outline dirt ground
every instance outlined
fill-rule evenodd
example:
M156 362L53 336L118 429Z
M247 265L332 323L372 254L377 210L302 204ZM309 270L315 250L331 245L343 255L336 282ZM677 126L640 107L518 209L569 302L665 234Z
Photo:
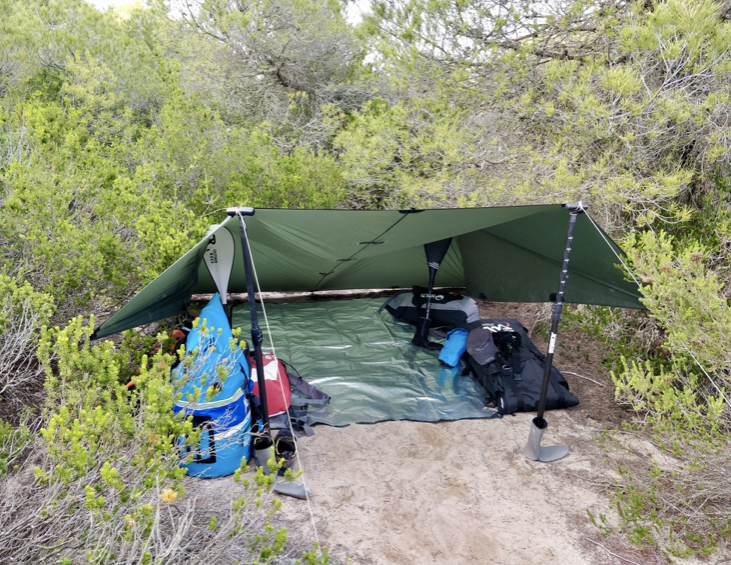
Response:
M336 562L363 565L524 565L653 564L667 562L652 551L641 552L616 537L603 538L600 531L589 522L587 510L596 515L609 512L610 500L607 491L617 476L595 437L627 417L613 400L613 387L599 368L604 351L580 332L565 331L560 337L555 361L582 403L573 409L549 412L544 445L565 444L571 449L568 457L555 463L529 462L522 454L533 414L521 414L494 420L469 420L436 423L392 422L336 428L318 425L314 436L300 439L299 448L305 479L312 492L311 508L320 541L329 548ZM532 330L531 337L541 349L545 347L540 324L547 322L550 312L545 305L482 304L482 317L516 317ZM280 519L294 536L312 537L313 528L307 502L285 497ZM227 478L206 482L205 490L220 504L226 504L219 493L227 492ZM709 563L724 563L731 555L716 553Z
M535 563L579 565L604 562L601 550L588 548L585 536L600 540L600 534L587 528L586 510L606 511L606 502L599 490L576 476L591 469L593 460L601 454L585 440L592 430L579 427L566 414L552 414L547 441L567 444L572 452L566 460L552 465L529 462L522 455L532 416L524 414L512 418L435 423L395 422L339 428L318 428L316 436L301 442L302 461L312 493L312 508L321 537L337 556L359 564L485 564L506 565ZM307 517L307 505L287 499L284 509L287 518Z

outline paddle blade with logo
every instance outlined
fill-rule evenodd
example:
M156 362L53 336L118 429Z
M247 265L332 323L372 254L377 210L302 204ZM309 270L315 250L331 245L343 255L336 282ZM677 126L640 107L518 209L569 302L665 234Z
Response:
M234 263L235 245L233 236L229 230L218 230L211 238L204 255L204 260L207 268L216 286L223 305L227 304L227 297L229 282Z

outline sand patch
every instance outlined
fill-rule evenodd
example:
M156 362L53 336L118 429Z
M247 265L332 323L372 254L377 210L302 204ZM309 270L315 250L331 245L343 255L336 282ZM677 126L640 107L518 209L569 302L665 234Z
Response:
M361 564L506 564L534 563L578 565L598 562L599 554L589 558L582 546L577 524L586 522L586 509L604 504L601 494L582 485L569 482L561 471L588 467L596 454L577 449L565 460L551 465L529 462L520 453L528 435L530 415L521 415L500 420L478 420L436 423L394 422L333 428L318 426L316 436L301 440L300 447L308 484L313 491L312 508L320 527L320 535L336 554ZM571 444L573 423L563 414L553 413L547 440ZM305 503L286 499L283 509L286 519L308 516Z

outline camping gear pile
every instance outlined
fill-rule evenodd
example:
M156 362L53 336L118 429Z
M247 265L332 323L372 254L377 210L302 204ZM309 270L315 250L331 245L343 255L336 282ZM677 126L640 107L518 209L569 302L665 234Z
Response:
M263 414L256 364L249 349L235 343L229 319L217 292L202 310L185 340L178 339L176 346L185 345L185 355L173 368L171 378L180 385L181 397L173 404L173 411L192 417L193 425L201 435L196 446L190 444L189 438L181 438L181 464L189 475L204 478L215 478L232 474L254 455L255 463L267 472L272 446L276 460L282 464L278 477L284 477L285 471L292 466L296 453L293 428L309 428L306 411L309 404L327 405L331 397L305 382L300 376L288 374L283 363L271 354L263 354L265 390L270 400L268 413L271 430L279 430L273 441L264 433ZM279 492L302 498L306 495L301 488L279 479L274 488ZM292 395L291 387L295 388L297 397Z
M448 367L459 367L461 362L465 362L465 372L472 374L483 387L488 403L496 407L499 414L536 411L539 403L545 366L545 357L532 342L525 327L517 320L508 318L500 319L480 319L477 304L471 298L452 292L436 292L433 296L431 323L432 330L448 331L439 355L439 362ZM398 320L415 325L419 324L424 312L425 300L418 300L426 295L426 289L415 287L411 293L404 291L395 294L382 306ZM551 367L549 374L549 387L547 392L546 409L561 409L575 406L580 402L569 390L567 381L555 367Z
M543 378L546 367L545 356L540 352L529 338L527 330L518 320L507 318L481 320L469 325L470 330L465 343L469 366L477 379L485 389L488 399L496 404L499 414L536 411L540 400ZM546 409L556 409L573 407L579 403L578 399L570 393L567 381L555 367L550 367L548 395L546 402Z
M186 398L175 409L188 412L207 430L196 460L186 462L189 472L198 473L198 465L230 463L252 449L260 461L275 447L275 418L286 417L285 431L294 439L280 442L282 458L290 461L295 440L290 409L270 418L289 404L287 383L275 354L273 342L269 346L272 357L266 357L257 309L257 292L277 292L419 287L417 293L396 298L385 308L416 325L411 341L416 348L437 353L445 366L456 367L463 356L488 397L503 411L537 410L524 454L531 459L552 460L567 454L566 448L542 448L539 443L547 425L543 417L545 410L578 402L567 390L563 377L551 367L563 302L642 309L639 292L614 265L622 250L592 221L583 204L579 204L462 209L365 211L333 210L286 210L229 208L227 220L213 227L195 246L96 330L95 339L185 312L192 294L218 293L219 301L211 305L199 327L216 326L207 317L215 316L220 341L230 334L232 310L227 302L229 292L247 292L252 352L233 350L215 368L206 366L204 356L196 374L195 363L182 362L180 372L187 371L185 386L199 386L203 396ZM441 287L466 289L469 295L492 301L554 303L548 353L543 358L517 320L480 320L470 299L434 291L438 271ZM233 438L236 450L225 454L218 442L240 436L249 425L251 446ZM188 339L204 350L211 338L195 327ZM439 327L449 332L444 347L430 339L432 329ZM571 285L565 285L571 256ZM327 404L327 389L319 399L309 398ZM309 496L301 484L295 495ZM217 340L209 349L224 350ZM231 420L223 425L221 411ZM257 380L256 396L251 378ZM220 323L222 313L229 324Z
M476 303L473 299L455 292L444 291L440 292L433 292L430 311L431 327L451 329L479 320L479 311ZM397 319L416 326L426 315L428 288L415 286L412 291L400 291L394 294L379 308L379 312L384 309L390 313Z

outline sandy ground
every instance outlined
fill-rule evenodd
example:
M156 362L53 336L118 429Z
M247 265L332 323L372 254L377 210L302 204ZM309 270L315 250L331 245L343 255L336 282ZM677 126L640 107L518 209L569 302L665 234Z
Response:
M652 551L641 552L615 536L605 539L588 518L587 510L597 516L610 510L606 488L615 476L611 464L604 463L602 447L591 438L602 429L578 423L571 411L549 412L549 426L543 445L564 444L570 447L569 457L554 463L529 462L522 454L533 415L523 414L498 420L479 420L433 423L393 422L337 428L317 426L316 436L302 439L299 446L308 485L312 491L311 506L319 536L338 562L362 565L529 565L656 564L668 562ZM313 533L306 501L285 498L282 512L289 529ZM731 563L731 554L721 550L705 563ZM687 565L699 565L696 559L675 561Z
M552 414L547 439L568 444L573 450L566 460L549 465L527 461L521 453L529 430L529 414L497 420L479 420L435 423L393 422L337 428L318 427L316 435L301 441L302 462L312 493L312 507L320 535L331 547L334 554L358 564L484 564L507 565L529 563L580 565L600 562L601 554L585 549L586 509L603 510L607 503L600 494L570 477L570 471L585 472L598 454L596 449L587 450L577 438L573 422L563 414ZM285 517L307 515L307 504L286 500Z
M654 552L641 552L616 536L605 539L588 518L587 510L597 515L608 512L610 503L605 489L616 475L604 461L602 447L591 438L602 428L580 424L571 410L548 413L549 426L543 445L568 444L570 456L553 463L530 462L522 455L532 415L522 414L497 420L469 420L436 423L390 422L336 428L318 425L315 436L299 440L299 448L306 481L312 492L310 502L318 537L334 557L332 563L360 565L604 565L616 564L655 565L668 562ZM293 541L314 540L313 527L307 502L282 496L283 506L275 521L276 527L286 526ZM189 479L188 491L206 504L224 510L239 490L228 477L206 481ZM719 551L706 564L730 563L731 556ZM700 560L676 561L677 564L700 565Z
M321 543L329 547L336 563L360 565L596 565L613 564L657 565L668 562L653 551L641 552L617 536L604 537L588 518L587 509L596 515L610 511L608 489L617 475L595 437L628 417L613 401L613 387L600 368L603 350L579 332L563 332L555 361L582 402L577 408L546 413L549 426L542 445L565 444L571 449L568 458L552 463L530 462L522 456L533 414L521 414L494 420L469 420L435 423L391 422L335 428L317 425L315 436L299 439L299 450L307 484L312 491L311 507ZM284 497L278 525L286 525L292 538L314 539L307 502ZM484 317L515 316L532 329L545 320L548 310L540 305L480 305ZM223 509L230 504L226 494L234 491L227 478L189 484L190 492ZM731 553L721 550L704 563L731 563ZM546 347L538 330L530 335L540 349ZM688 560L675 562L690 565L701 562Z

